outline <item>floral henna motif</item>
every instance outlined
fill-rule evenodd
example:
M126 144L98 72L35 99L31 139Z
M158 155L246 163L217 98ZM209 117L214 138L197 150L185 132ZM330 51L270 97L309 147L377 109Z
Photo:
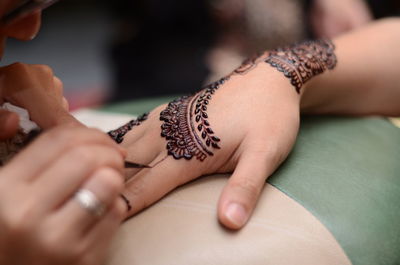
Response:
M201 151L197 146L189 126L188 115L188 107L193 98L192 96L184 96L169 103L166 109L160 113L160 120L165 122L161 126L161 136L166 138L168 141L167 146L168 154L173 156L176 159L184 158L188 160L195 156L202 161L206 158L206 154Z
M214 92L230 77L226 77L205 87L203 90L193 96L184 96L169 103L165 110L160 113L160 120L164 122L161 126L161 136L166 138L168 154L173 156L176 159L184 158L188 160L194 157L201 161L214 154L210 149L220 149L219 143L220 139L214 135L214 132L211 128L208 119L207 108Z
M147 120L148 116L148 113L145 113L135 119L130 121L124 125L115 130L109 131L108 134L111 138L119 144L120 143L123 141L125 134L133 128L140 125L143 121Z
M299 93L302 86L314 76L322 73L327 69L331 70L337 65L337 59L334 52L335 46L330 40L317 40L315 41L308 41L295 45L277 49L270 52L266 62L280 71L291 80L291 84L295 87L297 92Z

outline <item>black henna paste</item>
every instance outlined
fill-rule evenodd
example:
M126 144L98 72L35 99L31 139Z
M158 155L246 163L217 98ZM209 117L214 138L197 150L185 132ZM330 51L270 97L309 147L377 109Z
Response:
M330 40L316 40L314 41L307 41L294 45L276 49L271 51L266 61L268 63L273 67L284 73L285 76L291 80L291 84L295 87L297 92L299 93L302 86L314 76L322 73L328 69L333 69L337 63L337 59L334 52L335 46Z
M129 212L132 208L132 206L129 200L130 199L128 199L122 194L120 194L120 198L124 201L127 207L127 212Z
M147 120L148 116L148 113L145 113L143 114L137 118L130 121L124 125L115 130L109 131L108 134L112 139L118 143L120 143L123 141L125 134L133 128L140 125L143 121Z
M185 96L177 99L169 103L165 110L160 113L160 120L163 121L161 128L161 136L166 138L168 154L172 156L176 159L184 158L188 160L194 157L201 161L213 155L212 149L220 149L219 143L220 139L216 136L211 128L208 118L207 109L213 94L230 77L226 77L207 86L197 94L190 96Z

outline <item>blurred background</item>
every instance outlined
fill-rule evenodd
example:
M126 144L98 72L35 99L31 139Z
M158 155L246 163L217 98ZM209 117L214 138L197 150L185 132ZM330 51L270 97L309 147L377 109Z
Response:
M198 0L113 0L62 0L43 12L42 30L34 41L26 43L9 40L2 65L18 61L35 64L46 64L52 67L55 73L64 83L64 92L70 103L72 109L148 97L193 93L207 83L229 73L247 57L257 52L309 38L327 37L331 38L364 25L377 18L400 15L400 0Z

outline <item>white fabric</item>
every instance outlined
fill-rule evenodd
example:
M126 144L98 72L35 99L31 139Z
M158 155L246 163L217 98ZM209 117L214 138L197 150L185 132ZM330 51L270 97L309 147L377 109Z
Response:
M114 113L103 112L90 109L81 109L73 112L72 114L74 117L84 124L90 127L96 128L106 132L117 128L123 125L128 122L136 116L131 115Z
M38 128L37 124L34 122L30 120L28 111L24 109L11 104L12 103L5 102L1 107L1 108L9 111L14 112L18 114L20 118L19 124L24 133L28 133L34 129Z

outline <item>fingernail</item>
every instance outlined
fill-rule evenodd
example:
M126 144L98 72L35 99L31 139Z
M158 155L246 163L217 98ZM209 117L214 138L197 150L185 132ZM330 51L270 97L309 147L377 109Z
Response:
M239 227L243 226L247 220L248 217L245 208L241 205L237 203L230 203L228 206L225 214L228 219L235 225Z

